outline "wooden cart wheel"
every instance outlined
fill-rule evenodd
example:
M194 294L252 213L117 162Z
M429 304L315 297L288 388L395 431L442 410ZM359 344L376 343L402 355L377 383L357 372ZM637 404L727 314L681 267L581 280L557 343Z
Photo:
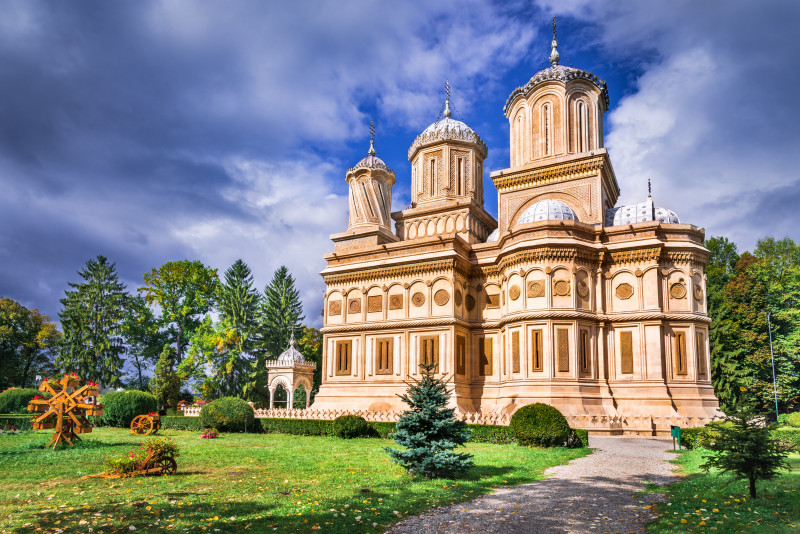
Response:
M167 475L174 474L177 469L177 464L174 458L170 456L163 456L151 462L147 467L147 469L157 468L161 469L159 473L153 473L156 474L160 474Z
M131 424L131 433L138 435L149 435L153 431L154 425L152 418L147 415L140 415L135 417Z

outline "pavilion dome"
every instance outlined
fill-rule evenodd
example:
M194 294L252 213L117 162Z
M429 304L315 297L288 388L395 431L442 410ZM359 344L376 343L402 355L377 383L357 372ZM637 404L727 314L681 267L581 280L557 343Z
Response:
M363 158L354 166L348 169L347 175L359 169L380 169L389 172L391 171L383 160L375 155L376 153L374 146L374 138L370 138L370 145L367 156Z
M539 221L550 220L570 220L577 221L579 220L573 209L563 202L552 199L546 199L538 202L528 207L518 219L516 224L522 224Z
M475 131L465 123L451 117L452 113L449 106L449 98L445 102L444 117L429 125L414 141L409 149L408 156L410 161L419 148L437 142L451 140L460 141L475 144L484 156L488 153L488 149L485 143Z
M295 343L294 334L292 331L289 347L284 352L280 354L276 361L278 365L285 365L304 364L308 363L304 356L294 347Z

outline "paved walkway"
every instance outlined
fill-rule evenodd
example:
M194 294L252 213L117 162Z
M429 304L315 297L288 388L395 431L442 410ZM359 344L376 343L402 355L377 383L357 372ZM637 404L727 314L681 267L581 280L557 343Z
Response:
M666 451L672 447L671 441L663 440L622 437L591 437L590 446L595 449L593 454L573 461L569 464L548 469L546 473L550 477L532 484L497 489L494 493L466 502L437 509L427 514L406 519L388 531L393 534L408 533L524 533L528 534L549 533L644 533L646 523L655 517L649 507L662 498L661 494L651 493L638 496L633 495L644 489L648 481L662 485L676 480L672 472L675 466L667 462L675 456Z

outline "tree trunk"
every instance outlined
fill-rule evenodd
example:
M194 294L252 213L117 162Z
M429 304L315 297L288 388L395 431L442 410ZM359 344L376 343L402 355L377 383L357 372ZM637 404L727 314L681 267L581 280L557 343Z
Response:
M752 498L756 498L756 479L754 475L750 475L749 480L749 489L750 497Z

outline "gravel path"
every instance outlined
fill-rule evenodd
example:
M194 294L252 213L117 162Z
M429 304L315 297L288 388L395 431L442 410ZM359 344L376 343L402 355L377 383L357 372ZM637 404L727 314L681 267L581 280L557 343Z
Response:
M388 532L393 534L408 533L524 533L528 534L549 533L644 533L646 523L655 517L649 508L663 496L657 492L639 496L633 494L644 489L648 481L661 485L674 481L673 466L667 462L675 456L668 452L672 441L623 437L592 437L589 444L595 451L589 456L546 470L547 478L532 484L497 489L494 493L466 502L437 509L429 513L409 518L393 526Z

